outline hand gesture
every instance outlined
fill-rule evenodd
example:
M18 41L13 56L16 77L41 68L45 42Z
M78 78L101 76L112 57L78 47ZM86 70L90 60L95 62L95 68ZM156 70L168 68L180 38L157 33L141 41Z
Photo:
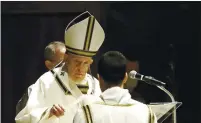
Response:
M58 104L59 105L55 105L55 103L50 110L50 114L49 117L53 116L54 115L58 117L63 116L65 111L63 107Z

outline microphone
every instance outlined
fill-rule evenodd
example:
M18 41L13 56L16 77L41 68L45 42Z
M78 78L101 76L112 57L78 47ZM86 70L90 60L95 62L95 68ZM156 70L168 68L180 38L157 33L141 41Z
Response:
M153 85L165 86L166 83L165 83L161 81L157 80L150 76L145 76L138 73L134 70L133 70L129 73L129 77L132 79L134 79L141 80Z

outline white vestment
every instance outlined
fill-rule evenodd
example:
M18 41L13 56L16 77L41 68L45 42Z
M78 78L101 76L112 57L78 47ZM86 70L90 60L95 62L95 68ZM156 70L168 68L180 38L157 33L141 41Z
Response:
M28 102L27 103L24 109L19 112L15 118L16 123L71 123L75 114L77 110L77 106L79 106L77 98L71 94L68 93L69 91L72 92L72 90L75 90L74 87L66 92L64 90L58 83L57 78L59 77L65 87L69 87L69 84L68 84L70 80L67 73L63 71L59 71L61 70L61 68L54 69L54 70L57 74L57 76L51 72L47 72L40 77L32 87L32 90L29 96ZM98 96L102 93L101 92L98 80L94 78L92 78L92 76L88 74L86 74L85 79L81 82L78 83L81 85L88 85L88 89L87 94L91 94L93 90L93 95ZM58 118L55 116L48 118L50 112L50 108L55 104L58 104L64 107L65 110L64 115Z
M89 100L87 101L93 100L93 103L89 104L90 105L83 106L83 109L79 109L74 119L74 123L157 123L157 120L155 115L150 108L146 105L140 102L133 100L130 95L127 89L123 89L119 87L114 87L109 89L108 89L101 94L100 98L92 96L86 96L85 100Z

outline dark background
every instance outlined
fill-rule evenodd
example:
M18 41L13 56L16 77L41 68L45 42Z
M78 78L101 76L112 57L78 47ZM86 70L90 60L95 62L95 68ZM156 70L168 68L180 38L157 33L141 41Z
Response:
M178 123L200 123L200 108L201 104L200 99L200 60L201 18L201 6L200 2L1 2L2 6L1 24L2 40L2 123L14 123L15 111L16 104L28 86L34 83L40 75L46 71L43 58L43 50L48 43L55 40L64 40L64 31L66 26L75 16L84 11L87 10L94 15L104 28L106 35L105 41L97 55L94 59L98 60L101 54L109 50L118 50L124 53L127 58L134 61L139 61L140 65L140 73L147 75L153 76L158 79L167 83L167 89L173 93L177 101L184 102L177 112L178 118ZM146 101L146 103L152 102L171 101L166 95L155 87L140 82L136 90ZM92 67L93 74L96 75L96 61Z

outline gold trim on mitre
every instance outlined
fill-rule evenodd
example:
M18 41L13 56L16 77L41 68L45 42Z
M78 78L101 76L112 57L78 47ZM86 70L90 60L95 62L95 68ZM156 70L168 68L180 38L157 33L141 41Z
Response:
M95 20L95 17L94 16L90 16L88 21L87 32L86 31L85 41L83 49L86 51L89 51L90 44L93 32Z
M99 49L103 42L105 37L105 34L103 29L93 15L92 15L87 11L78 16L70 22L66 28L65 33L65 43L67 48L67 52L69 52L78 55L91 57L94 56Z
M96 54L96 52L91 52L93 51L89 52L91 51L86 51L78 49L73 48L66 46L67 53L68 52L76 55L80 55L90 57Z

